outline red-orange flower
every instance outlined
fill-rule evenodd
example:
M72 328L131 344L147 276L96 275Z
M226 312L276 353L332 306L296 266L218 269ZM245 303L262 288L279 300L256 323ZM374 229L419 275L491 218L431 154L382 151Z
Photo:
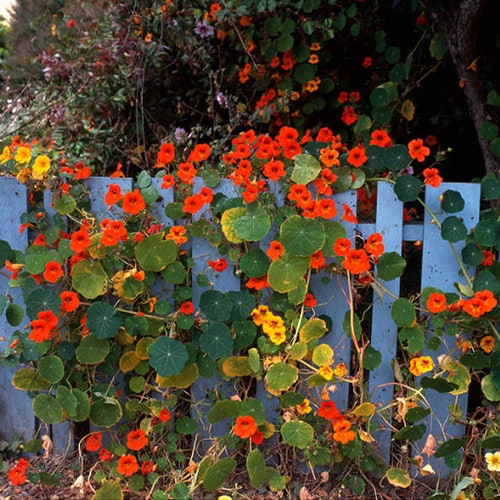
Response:
M245 416L237 416L235 424L233 427L233 433L242 439L248 438L255 434L258 430L258 427L253 417L249 415Z
M93 433L88 437L87 438L85 442L85 447L87 451L93 452L97 451L101 448L102 444L102 433L98 432L94 433Z
M317 411L318 415L328 420L335 420L343 418L337 408L335 402L331 401L323 401Z
M199 162L207 159L210 155L211 149L209 145L207 144L197 144L192 151L189 156L188 161L192 161Z
M370 270L371 264L368 256L364 249L350 249L347 253L342 263L343 267L347 270L353 274L359 274L366 271Z
M348 154L347 161L349 163L355 167L359 167L363 164L368 160L365 147L362 145L358 145L350 150Z
M99 460L104 461L110 461L112 460L113 456L106 448L102 448L99 452Z
M162 180L161 188L166 190L171 188L171 187L175 185L175 179L173 175L171 174L165 174L162 179Z
M264 436L262 432L260 431L256 431L255 433L250 436L251 442L256 445L258 445L262 443L264 439Z
M60 293L61 303L61 311L66 313L75 311L80 305L80 301L77 294L71 291L64 291Z
M311 293L306 293L306 295L303 303L305 307L315 307L317 304L317 302L313 294Z
M347 126L351 125L356 122L358 118L357 114L352 106L346 106L343 111L342 116L341 114L341 119Z
M194 311L194 306L192 302L190 301L186 301L179 307L179 311L184 314L189 315L187 314L192 314Z
M486 312L484 306L484 305L482 300L476 297L472 297L471 299L465 300L462 304L462 309L468 314L475 318L482 316Z
M411 140L408 144L408 149L411 159L415 159L419 162L423 162L430 153L430 149L423 144L423 140L420 138Z
M442 178L438 173L438 169L434 168L428 168L423 171L425 185L426 184L436 188L440 185L443 179Z
M264 276L256 278L251 278L246 282L245 286L250 289L261 290L269 286L268 280L267 279L267 275L264 275Z
M171 418L171 413L168 409L164 408L159 412L158 417L162 422L166 422L170 420Z
M83 252L90 246L92 242L86 228L82 228L72 233L70 243L70 249L77 253Z
M389 136L386 130L380 129L376 129L371 134L371 139L368 145L375 145L381 147L391 147L393 144L392 140Z
M177 171L177 175L181 182L185 184L193 184L193 178L197 175L197 170L191 162L185 162L179 164Z
M24 484L28 480L25 474L26 468L18 463L18 464L8 471L7 476L12 485L17 486Z
M196 214L202 208L204 204L203 199L200 195L196 194L192 195L186 197L184 201L183 208L182 208L184 213Z
M225 258L221 258L215 261L211 260L208 261L209 268L210 267L217 272L221 272L225 270L228 266L227 262Z
M61 264L55 261L51 261L46 263L43 273L43 277L46 281L50 283L54 283L58 281L63 275L63 270Z
M105 201L106 205L111 206L121 200L122 196L121 188L119 185L113 184L108 185L108 190L105 196Z
M143 210L144 210L146 206L143 197L138 189L135 189L131 192L129 192L124 195L123 198L122 208L124 212L128 214L135 215L139 214Z
M270 259L274 261L280 258L284 251L284 248L281 243L275 240L274 240L270 242L269 248L266 252Z
M338 421L333 424L334 431L333 435L333 439L338 442L344 445L351 441L355 440L355 432L351 428L351 424L347 419L343 419Z
M150 461L146 461L142 463L141 468L141 474L143 475L147 475L149 474L155 470L155 465Z
M174 241L177 245L180 245L188 241L188 238L184 235L186 234L186 230L184 226L177 225L171 227L168 234L166 235L166 239L170 239Z
M142 429L137 429L128 433L127 438L127 447L131 450L139 450L148 444L148 439L145 433Z
M117 472L124 475L128 477L133 475L139 470L139 466L135 457L131 455L123 455L118 461Z
M429 296L426 302L426 306L429 311L433 313L440 313L446 309L446 298L443 293L432 292Z
M175 157L175 149L172 143L163 143L161 146L159 151L157 155L157 161L155 167L160 168L169 164Z
M365 250L369 253L376 257L382 255L384 251L384 246L382 242L382 236L378 233L372 233L367 239L364 245Z
M357 224L358 220L356 216L354 215L353 211L347 204L343 204L343 214L341 218L346 221L348 222Z
M341 256L345 256L347 253L351 248L352 244L350 240L349 239L340 237L336 241L333 246L333 249L336 255Z
M277 181L283 177L286 173L283 162L279 160L270 160L264 165L263 172L264 175L271 180Z
M310 266L313 269L319 269L324 266L325 262L325 258L323 252L319 250L317 251L311 255Z
M315 212L316 216L326 219L330 219L336 216L338 212L335 203L333 199L327 198L329 199L322 199L316 202L315 208Z

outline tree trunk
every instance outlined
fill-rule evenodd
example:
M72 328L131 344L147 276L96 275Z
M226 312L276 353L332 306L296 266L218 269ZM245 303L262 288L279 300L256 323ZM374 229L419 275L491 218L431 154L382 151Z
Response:
M482 13L490 0L452 0L448 9L434 14L434 19L446 38L450 54L462 84L470 116L473 121L484 160L486 173L500 174L499 160L491 152L488 142L482 138L480 131L481 124L487 120L486 103L486 93L477 73L471 64L479 57L477 45L477 40L479 24ZM480 58L477 64L481 64Z

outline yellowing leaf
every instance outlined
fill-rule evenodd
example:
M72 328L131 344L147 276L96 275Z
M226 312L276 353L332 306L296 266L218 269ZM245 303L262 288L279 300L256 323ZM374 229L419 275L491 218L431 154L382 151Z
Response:
M252 375L253 371L249 363L249 358L246 356L234 356L228 358L224 360L221 367L224 374L229 377L246 376Z
M236 235L235 226L236 221L237 221L246 214L247 210L245 207L235 207L227 210L222 214L221 221L221 226L225 236L228 241L232 243L240 243L244 241Z
M141 360L137 358L134 351L125 352L121 357L119 361L119 366L120 370L124 373L131 371L139 364Z
M403 488L408 488L411 484L411 479L409 475L405 470L398 468L389 468L386 473L385 476L391 485Z
M358 432L358 434L361 440L364 442L370 443L375 441L375 440L371 434L361 429L359 429Z
M413 102L408 99L403 102L402 106L401 111L402 116L408 121L412 121L414 118L415 110L415 106Z
M352 414L358 417L369 418L373 416L376 410L376 408L374 404L369 402L365 402L360 405L353 410Z

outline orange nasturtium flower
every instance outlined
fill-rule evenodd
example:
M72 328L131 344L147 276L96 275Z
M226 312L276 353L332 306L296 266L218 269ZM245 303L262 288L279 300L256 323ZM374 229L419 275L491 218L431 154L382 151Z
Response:
M117 472L126 476L129 477L136 473L140 469L136 459L133 455L122 455L118 461Z
M357 224L358 220L352 209L347 204L343 204L343 214L341 217L341 219L351 223Z
M392 140L389 136L386 130L382 129L377 129L379 130L374 130L371 134L371 139L368 145L375 145L381 147L391 147L393 144Z
M432 292L429 296L426 302L426 306L429 311L433 313L439 313L445 310L447 306L446 305L446 298L443 293Z
M484 352L488 354L492 352L494 350L495 344L495 339L492 335L487 335L480 340L480 347Z
M101 448L102 444L102 433L98 432L94 433L93 433L86 439L85 444L85 449L88 451L94 452L99 450Z
M194 306L192 302L190 301L185 301L184 304L183 302L179 308L179 311L184 314L189 315L187 314L192 314L194 311Z
M279 259L282 255L284 251L284 248L281 243L275 240L274 240L270 242L270 244L269 248L266 252L269 257L272 261Z
M80 301L76 293L71 291L62 291L60 297L62 302L61 307L61 312L72 312L76 310L80 305Z
M411 140L408 144L408 149L410 157L415 160L419 162L423 162L430 153L430 149L426 146L425 147L421 138Z
M70 249L77 253L83 252L90 246L92 242L86 228L82 228L72 233L70 243Z
M211 149L209 145L207 144L199 144L194 147L188 158L188 161L191 161L200 162L207 159L210 155Z
M51 283L55 283L64 275L63 270L61 264L56 261L51 261L46 263L45 268L43 272L43 277L47 282Z
M184 226L177 225L171 227L168 234L167 234L165 238L173 240L177 245L180 245L188 241L188 238L184 235L186 234L186 230Z
M426 168L423 172L425 184L436 188L440 185L443 179L442 178L439 174L437 169L435 168Z
M163 143L161 146L159 151L157 155L157 161L155 167L160 168L168 164L175 159L175 149L172 143Z
M123 197L122 208L125 213L133 215L136 215L146 208L144 200L139 190L137 188L132 191L127 193Z
M434 363L431 357L427 356L419 356L421 357L414 358L410 360L410 364L409 369L410 373L415 376L419 376L427 372L431 371L434 367Z
M382 242L382 236L378 233L374 233L369 235L364 245L365 250L373 256L378 257L383 254L384 250L384 246Z
M347 252L342 264L344 268L353 274L359 274L370 270L371 266L370 260L367 253L362 249L352 249Z
M165 422L169 421L171 418L171 413L168 409L164 408L162 409L161 409L158 415L158 418L161 420L159 421Z
M336 255L341 256L345 256L347 253L351 248L352 244L350 240L349 239L340 237L339 239L338 237L333 247L333 249Z
M215 261L211 260L208 261L209 268L210 266L214 271L218 272L222 272L223 271L228 267L227 261L225 258L221 258Z
M365 147L362 145L358 145L350 150L348 154L347 161L349 163L355 167L359 167L363 164L368 160Z
M351 428L351 424L347 419L343 419L336 422L334 422L333 426L334 430L333 439L338 442L344 445L351 441L355 440L356 434Z
M148 439L145 433L142 429L137 429L128 433L127 438L127 446L130 450L134 450L136 451L141 449L148 444Z
M50 167L50 158L45 155L40 155L36 157L36 158L33 164L32 169L33 177L38 180L42 180L45 174L49 171Z
M341 116L341 119L348 127L356 122L358 118L357 114L352 106L346 106L343 111L343 112Z
M251 437L253 435L258 431L258 427L253 417L249 415L245 416L237 416L235 424L233 428L233 433L242 439L246 439Z
M121 188L119 185L115 184L111 184L108 186L108 190L104 198L106 205L111 206L121 200L122 196Z
M335 402L327 400L329 401L323 401L318 409L317 414L325 419L334 421L343 419L343 417L338 410Z
M166 190L169 189L175 185L175 179L173 175L171 174L165 174L162 179L162 181L161 188Z
M19 146L16 153L15 160L18 163L24 164L25 163L29 163L31 159L32 155L32 152L29 146Z

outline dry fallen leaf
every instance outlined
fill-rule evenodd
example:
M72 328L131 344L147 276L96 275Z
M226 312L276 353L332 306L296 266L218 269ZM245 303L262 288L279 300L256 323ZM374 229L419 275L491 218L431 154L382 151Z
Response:
M41 438L42 444L42 448L44 451L44 458L48 458L52 453L53 451L53 444L51 438L47 435L43 435Z
M435 454L437 444L435 439L433 435L429 434L427 437L424 447L422 450L422 454L427 454L429 457Z

